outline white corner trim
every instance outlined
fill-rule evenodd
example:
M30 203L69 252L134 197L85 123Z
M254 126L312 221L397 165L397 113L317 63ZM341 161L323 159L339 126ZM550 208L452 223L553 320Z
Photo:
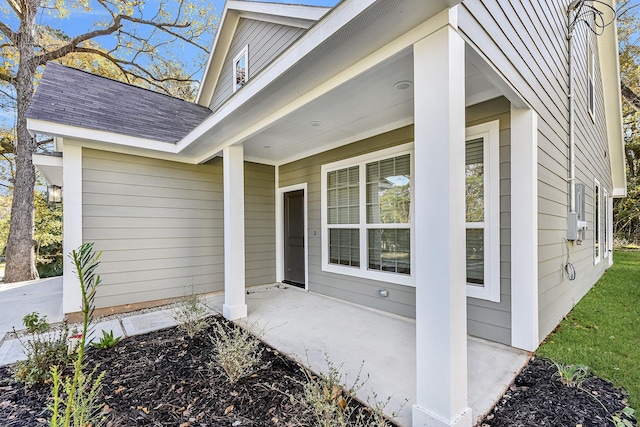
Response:
M594 236L593 241L594 265L598 264L602 258L602 220L601 222L602 214L601 210L602 208L602 188L598 179L594 178L593 207L593 224Z
M500 196L499 133L499 120L493 121L466 128L466 141L482 137L484 141L483 152L484 170L484 192L485 196L484 205L485 218L484 225L484 286L467 284L467 296L496 302L500 302ZM472 228L467 222L467 228Z
M309 261L308 240L309 236L308 221L308 197L307 182L283 187L278 187L279 183L279 173L277 165L276 167L276 281L281 283L284 278L284 194L292 191L303 190L304 196L304 249L305 271L305 289L308 290L309 286Z
M511 112L510 170L511 174L511 305L511 346L534 352L539 343L538 264L538 149L537 137L538 133L537 115L534 110L526 108L516 108L512 105Z
M65 145L63 161L63 183L64 199L63 222L63 253L65 254L63 262L63 313L80 312L82 303L80 286L75 271L75 267L72 260L67 255L78 248L83 242L83 198L82 147Z
M602 215L600 215L604 217L604 224L602 224L602 231L603 241L601 245L603 249L602 252L603 258L607 259L609 256L609 249L611 237L609 233L609 195L607 189L603 187L603 195L602 199L603 201L602 205L604 210Z

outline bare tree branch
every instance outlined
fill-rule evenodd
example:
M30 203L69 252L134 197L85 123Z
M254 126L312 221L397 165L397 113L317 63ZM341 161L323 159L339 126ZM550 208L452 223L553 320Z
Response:
M16 34L10 27L2 22L0 22L0 32L1 32L14 44L15 44Z

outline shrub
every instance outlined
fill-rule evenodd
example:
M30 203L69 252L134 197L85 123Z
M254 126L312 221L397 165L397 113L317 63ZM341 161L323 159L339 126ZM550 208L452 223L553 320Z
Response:
M38 312L33 312L28 314L23 317L23 324L26 328L27 332L32 333L41 333L45 332L49 329L49 325L47 321L47 316L41 316Z
M214 356L214 360L224 371L231 383L234 383L241 378L251 375L255 370L256 365L261 361L263 351L260 347L260 340L245 329L235 326L228 330L222 323L215 323L214 335L210 337L216 351ZM211 363L210 368L215 367L215 363Z
M171 317L175 320L179 327L185 331L190 338L192 338L201 331L208 327L208 323L206 317L210 314L210 310L204 301L204 297L195 293L195 288L192 284L190 293L182 297L178 302L173 305Z
M63 322L63 326L59 330L46 333L38 332L25 340L20 339L26 358L25 360L18 361L15 367L14 374L16 379L30 386L49 380L51 376L50 370L53 365L62 371L72 361L74 356L69 354L67 350L67 338L69 330L67 324Z

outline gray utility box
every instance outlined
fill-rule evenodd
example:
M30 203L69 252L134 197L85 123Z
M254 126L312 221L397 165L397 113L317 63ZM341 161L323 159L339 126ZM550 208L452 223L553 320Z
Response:
M581 183L577 183L575 186L575 212L569 212L567 219L568 220L567 231L567 240L581 242L585 237L585 231L587 228L587 223L585 219L585 185Z

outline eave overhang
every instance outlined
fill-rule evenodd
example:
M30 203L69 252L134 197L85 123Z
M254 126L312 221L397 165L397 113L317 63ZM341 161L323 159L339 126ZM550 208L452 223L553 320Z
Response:
M627 188L622 117L620 82L620 72L618 52L618 42L616 25L613 23L605 28L604 33L597 38L599 57L599 63L602 76L603 94L610 164L611 168L614 197L625 197L627 193ZM604 0L609 5L615 9L615 0Z

